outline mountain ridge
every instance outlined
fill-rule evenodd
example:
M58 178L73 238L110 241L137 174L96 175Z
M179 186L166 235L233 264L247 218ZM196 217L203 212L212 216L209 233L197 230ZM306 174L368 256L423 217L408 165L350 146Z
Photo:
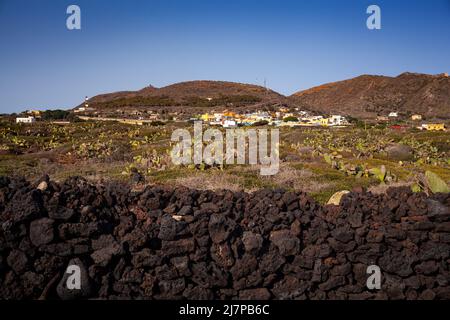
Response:
M418 113L427 117L450 118L450 78L444 73L434 75L419 73L405 72L394 77L381 75L373 75L365 74L349 79L327 83L304 90L300 90L289 96L285 96L273 90L258 85L226 81L196 80L176 83L159 88L152 86L148 86L136 91L121 91L97 95L89 100L90 106L101 108L128 106L137 106L141 107L158 105L163 107L176 106L216 106L222 104L229 106L272 104L282 104L310 111L327 114L334 113L356 117L369 118L387 114L394 111L404 114ZM208 100L216 103L203 103Z
M144 97L153 96L169 96L178 99L194 96L204 98L212 98L227 94L231 95L246 94L253 94L260 97L265 96L284 98L284 96L272 90L258 85L226 81L204 80L192 80L172 84L158 88L151 85L135 91L122 91L97 95L90 99L91 103L107 101L113 99L124 97L131 97L140 96Z
M385 115L392 111L408 114L413 113L418 113L428 117L448 118L450 114L450 79L446 73L434 75L406 72L394 77L375 75L363 75L349 79L325 84L296 92L288 97L291 101L306 109L327 113L331 111L351 116L371 118L380 115Z

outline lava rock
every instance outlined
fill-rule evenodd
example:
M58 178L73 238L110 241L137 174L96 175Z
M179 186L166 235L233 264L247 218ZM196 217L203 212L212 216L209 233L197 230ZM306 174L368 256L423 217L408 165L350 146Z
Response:
M271 296L271 295L268 289L264 288L257 288L255 289L251 289L243 290L239 292L239 299L244 300L269 300Z
M161 250L168 256L174 256L178 255L187 254L195 251L195 242L193 238L185 238L187 239L182 239L174 241L163 241Z
M91 254L91 257L95 263L104 267L108 265L113 257L116 256L123 254L123 249L121 245L117 243L114 243L109 246L98 250L97 250Z
M10 252L10 253L7 258L7 263L11 268L12 270L18 274L22 273L23 272L27 269L28 259L25 253L20 250L15 249Z
M411 147L403 144L394 144L386 148L387 155L389 159L397 161L410 161L414 159L413 151Z
M414 193L407 187L389 188L385 194L375 194L356 189L345 196L338 206L322 206L303 193L264 189L250 194L242 192L197 190L164 186L147 186L143 189L113 182L91 183L81 178L71 178L62 183L47 181L48 186L44 191L36 189L37 183L30 183L22 178L0 178L0 299L37 299L41 298L84 299L358 299L450 299L450 211L450 195ZM66 270L68 262L80 265L82 287L79 291L68 290L67 283L71 275L60 273ZM378 265L382 272L382 290L367 291L368 265Z
M54 220L60 220L67 221L71 219L74 216L75 212L73 209L64 207L61 207L56 210L51 210L49 213L49 217Z
M278 249L281 255L285 256L289 256L296 255L299 251L300 243L299 239L291 234L290 230L283 230L273 231L270 235L270 239Z
M230 235L233 231L235 226L235 222L228 219L222 214L212 214L209 221L208 228L211 238L214 243L220 243L227 240Z
M42 245L47 244L53 241L54 237L54 220L46 218L42 218L31 222L30 227L30 239L34 246L38 246Z
M192 207L188 205L186 205L182 207L177 213L177 215L183 216L187 215L191 215L193 212Z
M160 230L158 235L158 239L159 238L163 240L173 240L178 236L182 236L186 234L187 233L183 233L183 231L186 227L186 223L183 221L178 221L173 218L170 214L165 214L161 219L160 226Z
M256 234L249 231L247 231L243 233L242 240L243 243L246 251L249 252L257 253L262 248L263 242L263 238L260 234Z

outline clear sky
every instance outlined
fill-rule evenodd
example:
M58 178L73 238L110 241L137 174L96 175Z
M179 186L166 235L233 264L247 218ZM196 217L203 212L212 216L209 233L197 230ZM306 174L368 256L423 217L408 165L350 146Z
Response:
M68 108L79 104L85 96L121 90L136 90L151 84L158 87L186 80L221 80L260 84L266 79L269 87L285 95L328 82L346 79L363 74L397 75L406 71L428 73L450 72L450 0L385 0L328 0L303 1L263 0L80 0L0 0L0 112L16 112L32 108ZM368 30L366 26L366 9L372 3L381 7L382 30ZM66 9L72 3L81 7L81 30L69 31L66 27Z

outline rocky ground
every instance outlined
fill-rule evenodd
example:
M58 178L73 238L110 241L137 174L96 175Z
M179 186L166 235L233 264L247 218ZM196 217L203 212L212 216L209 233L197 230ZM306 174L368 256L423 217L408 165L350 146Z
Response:
M344 197L340 206L321 206L305 194L273 190L262 190L250 194L230 191L197 191L184 188L148 187L140 191L133 191L129 185L115 183L91 184L81 178L72 178L59 185L46 177L34 183L18 178L4 178L0 179L0 299L72 299L77 298L130 299L450 299L450 195L439 194L428 197L422 193L414 194L407 188L388 189L387 194L376 195L357 189ZM81 290L69 291L65 285L68 276L65 269L75 263L81 270ZM382 273L381 290L369 290L366 286L368 265L379 265Z

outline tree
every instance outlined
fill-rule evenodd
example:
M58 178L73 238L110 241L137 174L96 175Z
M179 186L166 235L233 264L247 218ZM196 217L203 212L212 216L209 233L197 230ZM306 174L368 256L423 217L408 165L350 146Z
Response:
M288 116L290 117L286 117L282 120L285 122L298 122L298 118L293 116Z
M71 114L69 111L61 110L57 109L59 110L49 110L42 112L41 119L42 117L42 120L52 121L57 120L69 120L69 118Z

